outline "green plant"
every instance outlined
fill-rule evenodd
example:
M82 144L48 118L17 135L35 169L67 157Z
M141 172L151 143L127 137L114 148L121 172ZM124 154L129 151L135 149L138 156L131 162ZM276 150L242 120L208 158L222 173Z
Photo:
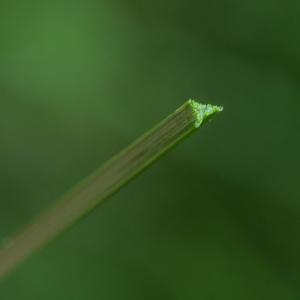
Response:
M176 144L193 132L202 125L216 113L222 111L222 107L200 104L193 100L189 100L172 114L124 150L110 160L94 173L56 202L42 214L35 219L30 225L25 228L0 251L0 278L11 272L20 263L30 256L37 250L45 245L68 228L118 190L152 163L169 150Z

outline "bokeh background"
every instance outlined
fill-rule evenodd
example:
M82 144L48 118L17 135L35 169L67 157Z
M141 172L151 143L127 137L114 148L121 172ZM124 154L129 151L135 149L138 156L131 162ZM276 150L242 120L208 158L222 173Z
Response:
M300 58L300 1L287 0L283 2L254 0L250 1L230 0L190 1L78 0L26 1L0 0L0 240L9 236L74 184L189 98L226 106L225 111L202 130L183 143L162 160L95 211L62 237L28 261L15 274L0 283L0 298L6 300L29 299L84 299L129 300L142 299L186 300L201 299L300 299L300 238L299 160Z

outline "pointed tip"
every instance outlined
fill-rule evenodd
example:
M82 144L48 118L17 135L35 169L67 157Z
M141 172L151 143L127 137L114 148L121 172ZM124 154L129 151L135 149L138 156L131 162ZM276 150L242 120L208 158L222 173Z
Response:
M223 111L223 107L221 106L217 106L209 104L202 104L194 100L188 100L188 104L190 105L194 112L196 117L195 125L196 129L209 120L215 115L218 113Z

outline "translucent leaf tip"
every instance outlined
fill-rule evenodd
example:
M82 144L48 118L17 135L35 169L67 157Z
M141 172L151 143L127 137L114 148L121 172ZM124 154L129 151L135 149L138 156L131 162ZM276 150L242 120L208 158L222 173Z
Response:
M188 103L191 107L194 113L196 118L195 123L195 127L197 128L212 118L212 116L216 115L218 113L223 111L223 107L221 106L217 106L209 104L203 104L198 102L194 100L188 100Z

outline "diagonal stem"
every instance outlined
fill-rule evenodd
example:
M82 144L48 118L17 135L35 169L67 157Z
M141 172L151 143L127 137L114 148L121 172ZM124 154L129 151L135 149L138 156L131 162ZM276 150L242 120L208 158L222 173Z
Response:
M25 228L14 238L9 241L0 251L0 279L11 272L22 262L57 236L63 232L75 223L123 186L180 141L198 128L209 118L216 113L222 111L221 107L200 104L192 100L189 100L172 114L132 144L110 160L72 190L63 196Z

